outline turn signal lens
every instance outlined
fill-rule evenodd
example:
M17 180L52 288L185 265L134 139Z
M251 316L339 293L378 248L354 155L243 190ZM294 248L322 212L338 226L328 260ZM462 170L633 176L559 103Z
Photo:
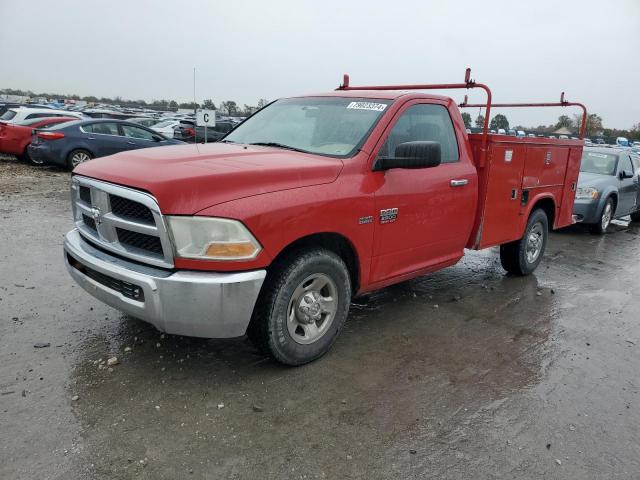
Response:
M213 243L208 246L204 256L210 257L223 258L245 258L253 256L257 248L252 243L247 242L243 243Z

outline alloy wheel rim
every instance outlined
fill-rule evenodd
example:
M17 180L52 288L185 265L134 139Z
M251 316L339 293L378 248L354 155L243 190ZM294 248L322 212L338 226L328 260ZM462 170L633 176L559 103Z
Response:
M601 226L603 231L606 230L609 225L611 221L612 213L612 207L610 202L609 202L605 205L605 209L602 216L601 222Z
M326 334L335 318L338 306L338 290L334 281L325 274L316 273L305 278L295 289L289 303L287 313L287 326L289 334L296 343L307 345L316 342Z
M83 152L79 152L75 154L74 154L72 158L72 163L74 167L89 160L91 160L90 159L89 155Z
M543 235L544 230L542 224L538 222L532 226L527 237L526 250L525 248L527 261L530 264L534 263L538 258L542 250L544 240Z

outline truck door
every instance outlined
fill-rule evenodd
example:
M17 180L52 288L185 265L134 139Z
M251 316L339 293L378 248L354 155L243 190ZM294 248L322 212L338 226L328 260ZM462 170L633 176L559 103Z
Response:
M628 154L621 154L619 158L617 173L619 180L619 203L616 209L616 217L630 213L636 209L637 195L637 190L638 186L632 162Z
M456 260L462 255L473 225L477 200L477 175L462 133L455 130L448 110L444 104L432 103L420 103L416 100L408 103L396 115L384 134L377 155L392 158L397 144L413 141L437 141L441 143L442 163L437 167L418 169L407 169L393 168L380 172L371 172L375 189L374 243L370 282L375 283Z

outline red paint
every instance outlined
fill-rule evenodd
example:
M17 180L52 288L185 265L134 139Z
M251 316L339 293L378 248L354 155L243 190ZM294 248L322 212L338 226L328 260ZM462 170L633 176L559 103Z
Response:
M33 130L41 127L44 125L50 125L70 121L77 120L77 118L67 117L60 117L56 118L44 118L40 121L27 126L14 124L0 123L0 153L19 155L23 155L26 151L27 146L31 143Z
M522 237L529 213L539 200L553 201L556 228L570 224L574 192L583 141L511 137L487 134L467 135L460 111L452 99L441 96L391 91L397 89L481 88L487 92L487 112L491 107L491 91L484 85L473 82L468 71L462 84L351 87L346 75L340 90L313 96L367 97L393 100L359 151L352 158L340 159L263 147L215 143L211 144L155 148L126 152L85 163L76 168L75 173L147 191L155 196L163 213L222 217L242 220L264 248L255 260L228 262L175 259L176 268L218 271L240 271L267 267L290 243L307 236L322 233L339 234L352 246L357 256L360 292L368 291L454 264L462 257L465 248L483 248ZM459 146L459 161L428 169L372 171L373 162L396 120L407 107L419 103L438 104L448 108ZM382 224L379 220L380 209L399 208L395 222ZM463 187L451 187L451 179L465 179L469 183ZM528 190L529 202L521 203L523 188ZM504 162L507 149L512 151L511 162ZM517 199L511 200L511 189L517 190ZM359 222L366 217L374 217L372 222Z

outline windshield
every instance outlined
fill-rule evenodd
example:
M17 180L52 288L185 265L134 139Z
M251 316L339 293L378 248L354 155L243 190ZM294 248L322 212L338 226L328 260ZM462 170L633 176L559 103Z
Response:
M609 154L593 152L584 152L582 158L580 171L583 172L604 175L615 175L617 163L617 156L613 154Z
M391 102L387 100L356 98L328 97L281 99L260 111L235 128L223 141L245 144L264 144L330 156L351 156L360 147L387 107Z
M0 115L0 120L10 120L14 118L16 116L17 112L16 110L8 109L1 117Z

